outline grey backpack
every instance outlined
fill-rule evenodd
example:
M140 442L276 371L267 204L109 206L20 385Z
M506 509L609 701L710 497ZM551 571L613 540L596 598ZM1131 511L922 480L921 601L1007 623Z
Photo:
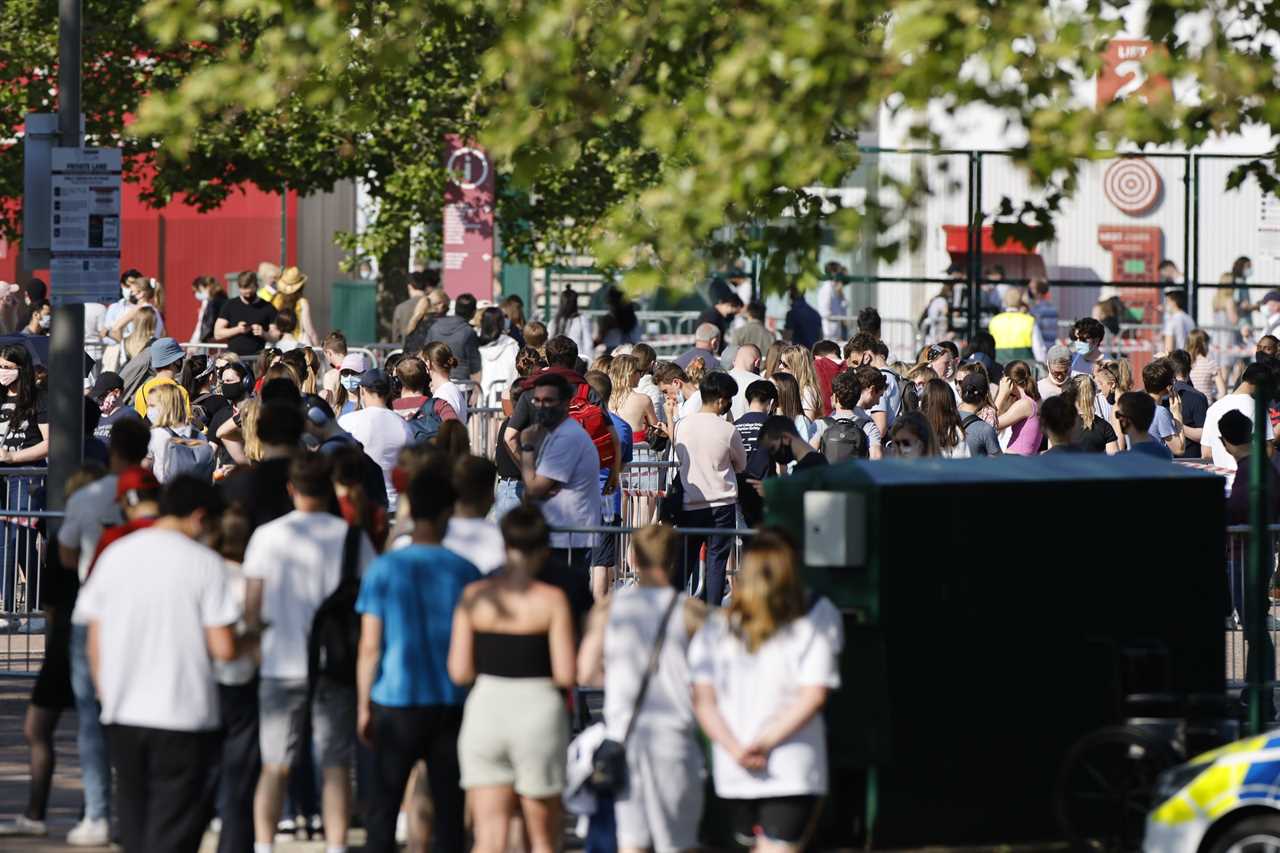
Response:
M165 481L170 480L180 475L189 475L211 482L216 465L216 456L213 444L200 438L186 438L178 435L171 429L167 429L171 439L165 444Z

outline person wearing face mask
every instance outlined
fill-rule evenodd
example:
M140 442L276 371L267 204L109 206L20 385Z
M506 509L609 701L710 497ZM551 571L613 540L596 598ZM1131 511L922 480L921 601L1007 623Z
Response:
M558 373L545 373L538 376L520 396L529 400L533 424L520 430L517 437L521 475L527 500L538 501L550 527L595 527L603 523L599 456L591 437L584 427L567 415L573 389L568 380ZM558 532L550 534L553 561L568 568L576 582L587 588L590 557L595 541L595 534Z
M1071 377L1071 365L1074 353L1067 346L1055 345L1049 349L1046 360L1048 375L1038 381L1037 388L1042 400L1057 396L1062 393L1064 388Z
M203 275L195 278L192 284L193 291L199 306L198 314L189 343L210 343L214 341L214 328L220 312L227 299L225 287L216 277Z
M1076 320L1071 333L1071 349L1074 355L1071 365L1071 374L1093 375L1095 364L1102 359L1101 345L1107 330L1099 320L1089 317Z
M123 404L123 382L117 373L105 371L99 375L87 396L91 401L99 406L101 416L93 434L97 438L104 441L109 441L112 427L118 422L124 420L143 420L132 405Z
M1280 333L1280 291L1272 290L1265 294L1259 304L1258 309L1262 316L1263 320L1260 331L1265 335L1275 336Z
M242 357L254 355L261 351L271 335L270 328L277 312L272 304L260 298L257 291L258 283L257 275L249 270L240 274L238 279L239 289L239 298L227 300L220 309L215 323L213 338L216 342L226 343L231 351Z
M40 300L31 306L32 311L30 319L21 333L30 336L48 336L51 327L52 309L50 303L46 300Z
M851 368L867 365L874 367L884 376L886 383L885 389L879 401L867 411L882 436L887 434L889 428L901 409L902 403L901 378L886 367L887 349L883 358L879 353L879 348L885 345L869 332L860 332L847 343L843 352L846 365Z
M121 298L109 305L103 318L100 332L104 334L113 327L123 315L133 304L133 284L144 280L142 273L136 269L129 269L122 273L120 278Z
M335 372L338 378L337 387L333 393L332 406L340 417L359 409L359 377L367 368L366 361L362 353L348 353L341 360Z
M732 423L725 418L737 393L737 382L724 372L708 372L700 382L701 409L678 422L674 437L675 453L683 495L682 508L678 515L678 524L683 527L733 529L736 522L737 474L746 468L747 454L740 435ZM723 536L706 537L689 536L686 540L684 578L687 588L698 587L696 574L700 549L706 540L708 555L705 581L700 597L712 607L719 607L725 592L725 571L733 537Z
M400 450L413 439L405 420L388 406L391 393L390 380L382 370L375 368L360 374L359 385L360 409L340 417L338 424L358 441L383 471L388 506L395 507L397 491L391 478Z

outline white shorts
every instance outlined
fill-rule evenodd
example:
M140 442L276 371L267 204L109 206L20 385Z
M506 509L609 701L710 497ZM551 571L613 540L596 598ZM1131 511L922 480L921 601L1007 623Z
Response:
M703 753L691 733L683 734L638 726L627 746L628 791L614 803L618 847L651 849L657 853L673 853L699 847L698 834L703 807L705 778Z

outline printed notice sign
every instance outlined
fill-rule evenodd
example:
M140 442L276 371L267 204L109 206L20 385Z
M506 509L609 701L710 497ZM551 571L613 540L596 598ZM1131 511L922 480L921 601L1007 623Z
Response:
M121 228L121 150L113 148L73 148L55 147L52 152L51 187L51 253L52 301L56 304L103 302L116 298L119 291L119 267Z

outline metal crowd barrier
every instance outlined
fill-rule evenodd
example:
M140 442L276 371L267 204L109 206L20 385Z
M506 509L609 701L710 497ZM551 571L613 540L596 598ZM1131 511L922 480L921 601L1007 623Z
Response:
M45 610L44 591L50 585L46 576L48 540L44 530L48 518L62 518L62 513L46 511L45 488L47 469L42 467L4 469L2 487L3 501L0 505L0 676L32 675L38 672L43 662L45 646Z
M675 530L681 541L675 576L685 578L685 590L696 597L704 594L706 575L707 547L711 539L728 537L732 539L726 571L726 602L732 594L732 586L740 561L744 540L756 535L757 531L749 528L704 528L675 526ZM614 560L614 587L626 586L635 583L635 572L630 560L629 537L644 525L601 525L597 526L552 527L551 532L581 535L592 534L612 540ZM589 565L595 565L597 556L601 553L597 546L576 545L567 549L571 559L574 553L585 549L590 552ZM698 540L697 555L693 556L695 548L690 546L690 539Z
M498 433L498 428L505 417L503 410L499 407L483 406L469 409L467 425L472 454L494 460L497 443L501 439Z

